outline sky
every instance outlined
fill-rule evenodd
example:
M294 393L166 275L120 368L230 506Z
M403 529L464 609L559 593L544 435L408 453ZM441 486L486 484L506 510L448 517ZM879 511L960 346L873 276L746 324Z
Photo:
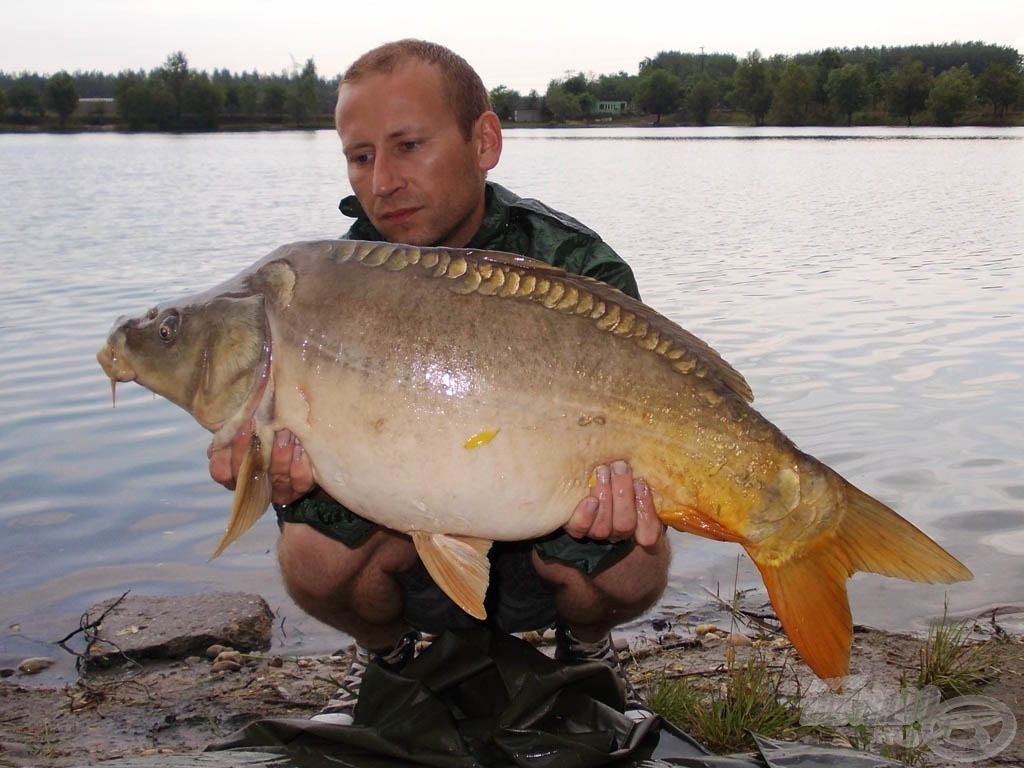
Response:
M149 71L160 66L171 52L182 50L193 70L280 73L313 59L321 76L331 80L362 52L389 40L413 36L442 43L464 56L478 71L489 90L501 84L525 94L534 89L543 94L549 82L579 71L589 75L638 72L639 61L663 51L734 53L740 59L756 49L766 56L816 51L829 47L889 46L975 41L1008 46L1024 52L1024 2L1018 0L861 0L842 2L815 0L746 0L707 2L660 0L640 4L568 0L521 0L493 5L461 0L348 0L11 0L0 0L4 32L0 50L0 70L8 73L95 70L111 74L127 69Z

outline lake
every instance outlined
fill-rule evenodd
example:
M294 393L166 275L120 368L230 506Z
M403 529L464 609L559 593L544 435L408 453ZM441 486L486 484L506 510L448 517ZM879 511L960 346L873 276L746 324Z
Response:
M522 194L537 197L594 227L633 266L646 302L715 346L753 385L756 407L805 449L893 507L966 562L976 580L947 587L915 584L860 573L851 583L851 603L857 623L918 632L944 610L967 615L991 606L1019 604L1024 578L1024 129L600 129L507 131L503 160L491 178ZM280 653L329 653L347 641L304 616L282 591L274 558L276 527L270 514L215 562L209 559L227 519L231 495L208 479L206 434L188 415L137 386L119 386L116 405L94 355L115 318L217 283L287 241L336 236L348 227L336 204L348 190L336 135L327 131L204 135L0 135L0 263L4 269L0 311L0 493L0 668L29 655L64 655L50 644L72 631L89 605L121 593L180 594L217 590L258 590L278 613L274 645ZM671 584L656 613L691 625L712 593L761 588L756 570L739 548L675 533ZM73 675L68 656L53 674Z

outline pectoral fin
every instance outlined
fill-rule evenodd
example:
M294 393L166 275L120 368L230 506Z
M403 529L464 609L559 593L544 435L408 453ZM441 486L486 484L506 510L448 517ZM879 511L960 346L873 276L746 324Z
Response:
M270 477L266 469L267 462L262 450L262 443L258 436L253 436L240 468L228 525L211 559L216 558L228 546L253 526L265 512L270 503L272 490Z
M484 539L462 536L413 532L412 537L418 553L428 572L437 584L462 610L478 619L486 618L484 600L489 582L489 561L487 556L492 542Z

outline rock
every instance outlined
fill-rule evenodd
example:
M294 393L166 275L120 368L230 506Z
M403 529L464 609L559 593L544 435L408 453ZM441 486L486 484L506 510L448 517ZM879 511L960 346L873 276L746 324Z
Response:
M241 665L242 661L242 656L241 652L229 649L230 650L225 650L219 653L214 660L214 664L226 661L229 661Z
M18 670L24 674L35 674L47 668L53 664L55 660L45 657L31 657L25 659L19 663Z
M694 630L694 634L700 637L702 637L711 633L717 633L721 632L718 627L713 624L698 624Z
M751 646L754 642L748 637L742 633L734 632L728 635L727 640L728 645L736 647L741 646Z
M126 657L136 661L151 659L180 659L196 655L209 657L206 652L214 645L247 651L264 650L270 647L273 615L265 600L257 594L220 592L186 596L155 596L133 595L109 600L88 609L88 622L96 622L103 615L96 637L86 650L87 667L103 667L120 663Z
M229 659L225 659L223 660L215 661L211 667L211 672L214 673L228 671L239 671L241 668L241 662Z
M217 644L213 644L206 649L205 654L207 658L212 659L216 658L225 651L230 650L228 646Z

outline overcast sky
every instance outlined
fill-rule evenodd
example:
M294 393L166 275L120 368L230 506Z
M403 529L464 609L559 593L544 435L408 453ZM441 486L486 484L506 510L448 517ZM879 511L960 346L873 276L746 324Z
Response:
M682 0L638 4L567 0L519 0L509 3L450 0L344 0L0 0L4 32L0 52L0 70L10 73L91 70L113 73L126 69L149 71L161 65L171 51L183 50L192 69L277 73L313 58L322 77L333 78L357 56L378 43L403 37L419 37L447 44L474 64L489 89L501 84L527 94L533 88L543 93L551 79L564 77L568 71L601 74L622 71L635 75L640 60L666 50L734 53L740 58L757 48L765 56L813 51L828 47L887 46L979 40L1024 50L1024 0L851 0L746 0L695 3Z

